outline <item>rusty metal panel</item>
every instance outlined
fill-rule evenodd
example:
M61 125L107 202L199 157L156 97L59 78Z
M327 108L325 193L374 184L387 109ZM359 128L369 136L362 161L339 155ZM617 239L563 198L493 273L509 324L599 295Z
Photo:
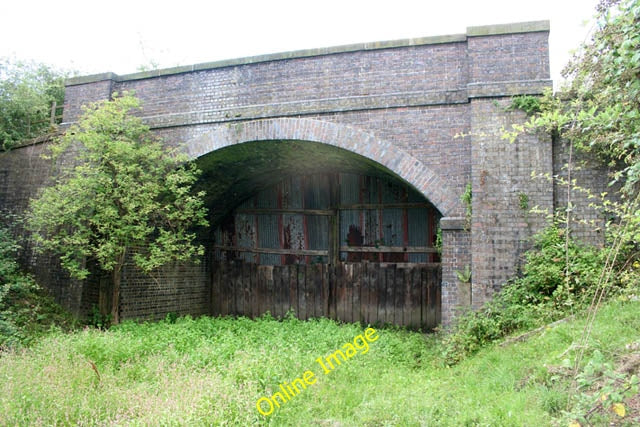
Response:
M360 175L341 173L339 178L340 186L340 204L343 205L356 204L360 203Z
M302 179L299 177L291 177L284 180L281 185L281 208L293 208L298 209L303 207L303 196Z
M278 197L281 187L280 185L276 185L262 190L255 196L255 208L278 208Z
M255 198L250 198L243 201L243 202L238 205L238 208L244 209L249 208L253 208L255 203Z
M340 230L339 231L340 246L346 245L349 246L362 246L364 239L362 228L360 222L361 211L357 210L341 210L339 213L340 216L339 221ZM341 251L340 256L341 261L355 261L352 255Z
M404 236L405 234L404 209L392 208L382 210L382 228L383 234L382 238L384 246L406 246ZM383 261L388 262L406 262L405 254L401 253L385 253L383 256Z
M380 203L382 199L380 198L382 197L381 193L383 182L380 178L370 178L370 184L368 189L369 191L369 198L368 203Z
M405 202L407 198L406 185L401 185L397 183L387 180L382 182L382 203L398 203Z
M306 249L307 243L305 229L304 216L300 214L284 214L282 217L282 248L287 249L292 249L296 250L301 249ZM288 264L305 263L305 257L303 256L287 255L284 263Z
M428 216L430 213L427 208L412 208L407 209L408 231L408 246L430 246L429 231L430 233L429 226ZM428 254L413 253L408 256L408 262L415 263L428 262Z
M383 234L382 238L386 246L404 246L403 233L403 209L393 208L388 209L383 209L382 215L383 221Z
M256 216L252 214L237 214L235 218L235 230L237 246L245 248L255 248L257 241ZM257 262L257 255L247 252L241 252L241 258L247 262Z
M308 249L317 250L329 250L329 218L326 216L320 216L306 215L307 229ZM312 263L328 263L328 257L324 256L320 257L314 257L309 261Z
M258 247L263 248L278 249L281 247L279 226L280 222L280 215L272 214L262 214L257 215L258 233ZM268 254L260 253L260 264L265 265L281 265L281 255L275 254Z
M364 232L364 246L372 246L381 245L382 241L380 217L380 210L376 209L371 209L362 211L363 226Z
M305 180L304 193L304 207L308 209L328 209L330 204L330 194L329 175L326 174L322 175L313 175L307 176Z

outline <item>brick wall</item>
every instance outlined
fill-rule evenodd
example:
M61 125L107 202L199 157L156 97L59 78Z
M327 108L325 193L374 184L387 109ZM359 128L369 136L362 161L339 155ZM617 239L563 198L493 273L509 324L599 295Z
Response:
M532 172L552 175L551 139L541 135L524 135L512 143L501 138L501 128L510 129L512 123L521 123L525 118L523 112L504 112L510 100L474 99L471 104L472 113L472 212L472 249L473 281L472 302L473 308L478 308L515 273L519 272L522 262L521 256L530 246L530 237L545 225L544 216L528 213L529 208L537 206L541 209L553 209L553 191L549 181L531 179Z

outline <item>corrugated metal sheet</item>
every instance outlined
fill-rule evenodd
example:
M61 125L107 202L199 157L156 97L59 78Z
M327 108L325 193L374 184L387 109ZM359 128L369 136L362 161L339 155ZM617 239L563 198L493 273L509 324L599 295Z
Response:
M428 246L430 242L429 235L430 232L428 218L429 211L425 208L407 208L408 232L408 246ZM408 258L409 262L417 263L424 262L428 262L428 254L413 253L415 254L409 254Z
M281 208L292 208L299 209L303 207L303 194L302 179L299 177L290 177L282 182L281 186L281 194L282 199Z
M237 214L235 217L235 224L236 242L238 247L247 248L255 248L257 245L256 216L252 214ZM247 262L258 262L257 255L247 252L241 252L241 258Z
M340 204L342 205L355 204L360 203L360 176L353 174L339 174L340 190Z
M330 175L312 175L307 177L306 176L304 188L304 207L308 209L328 209L330 202Z
M264 253L263 249L319 250L328 251L330 246L330 218L327 211L331 206L331 182L339 182L337 204L345 208L338 209L338 246L369 247L389 246L398 248L432 246L438 212L433 207L387 207L386 204L425 203L422 195L405 185L380 178L347 173L336 174L322 174L286 178L277 185L260 191L251 199L243 201L236 212L230 226L222 227L214 232L214 244L218 246L256 248L260 254L240 251L240 257L246 261L269 265L328 262L328 256L320 256ZM433 256L429 254L394 252L387 253L371 252L340 252L340 260L356 262L364 260L375 261L420 263L433 261ZM233 251L216 250L216 259L234 255ZM326 211L317 213L283 212L288 209L299 210L305 209ZM365 209L348 205L379 205Z
M259 214L257 217L257 222L258 248L268 248L277 249L281 248L279 227L280 221L279 215L265 214ZM275 254L264 254L260 253L260 263L264 265L277 265L281 264L281 255Z

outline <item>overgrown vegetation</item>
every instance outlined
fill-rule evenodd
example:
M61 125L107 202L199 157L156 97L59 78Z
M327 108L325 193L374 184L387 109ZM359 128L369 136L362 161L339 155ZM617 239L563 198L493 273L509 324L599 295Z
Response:
M528 115L532 115L541 111L540 97L536 96L528 95L520 95L512 98L509 108L511 110L519 109L525 111Z
M126 425L430 425L447 426L476 425L568 425L573 407L568 407L568 391L572 386L571 371L564 360L577 354L572 343L578 340L585 322L584 317L550 328L526 341L503 347L489 346L451 368L444 365L437 337L393 328L379 330L379 337L366 354L360 354L325 376L314 360L329 354L364 331L358 324L340 324L328 319L301 321L290 317L281 322L266 316L254 321L244 318L179 318L153 323L125 322L106 331L88 329L70 334L52 333L26 351L3 353L0 368L0 417L6 425L58 424L87 425L119 424ZM632 352L624 347L629 343L640 342L640 302L625 298L603 308L593 328L594 345L587 355L586 361L597 360L616 369L622 359ZM254 407L258 398L276 393L279 384L300 376L306 369L315 370L319 381L294 397L266 419ZM593 383L585 392L585 407L600 402L601 367L597 369L584 368L585 381ZM622 419L608 410L597 416ZM629 413L623 420L631 422Z
M537 327L567 316L577 310L584 309L592 298L602 270L604 252L594 247L580 244L571 239L567 248L570 261L568 272L566 269L565 230L556 225L552 225L536 236L534 248L527 252L522 276L511 281L488 303L479 311L466 313L460 317L453 332L444 337L446 363L455 364L492 342L499 340L512 333Z
M0 58L0 147L7 149L19 142L45 134L51 130L51 111L53 103L61 107L64 101L64 83L67 73L56 70L49 66L44 64L12 60L8 58ZM58 123L59 119L54 119L54 124Z
M59 307L35 282L30 276L21 273L15 258L18 246L7 228L0 227L0 350L23 345L28 345L47 333L51 328L68 330L74 327L77 323L72 316Z
M130 113L140 108L140 101L126 93L109 101L98 102L87 108L82 116L50 150L54 160L73 149L74 166L63 166L56 184L43 190L39 197L31 201L28 225L38 250L48 250L60 256L62 265L74 278L83 279L89 275L86 259L94 259L104 271L111 274L113 290L111 320L117 324L119 317L120 275L129 249L140 248L132 257L135 264L147 273L169 262L188 260L203 254L204 248L195 242L194 227L207 225L204 192L194 192L192 188L200 173L196 166L177 150L164 147L151 133L142 120Z

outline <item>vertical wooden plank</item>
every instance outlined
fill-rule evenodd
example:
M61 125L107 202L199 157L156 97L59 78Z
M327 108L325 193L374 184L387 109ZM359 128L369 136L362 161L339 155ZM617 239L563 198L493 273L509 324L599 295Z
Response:
M321 317L325 316L323 308L325 306L324 302L323 293L323 271L322 264L316 264L312 265L314 273L314 312L315 317Z
M395 320L395 307L394 292L395 284L396 264L389 264L386 269L386 294L385 298L386 304L386 315L385 322L393 324Z
M376 274L377 278L377 288L378 290L377 295L378 299L377 320L383 325L386 321L386 272L387 268L382 266L381 264L377 264Z
M243 310L241 314L245 316L249 317L251 313L250 287L251 279L251 271L249 263L243 262L242 265L242 302Z
M404 269L404 286L403 317L403 321L405 326L410 326L412 323L412 319L413 303L411 289L411 285L413 277L414 266L409 266Z
M336 284L337 264L327 264L328 276L328 304L329 316L332 320L337 318L336 309L336 300L337 302L336 293Z
M410 285L410 292L409 290L410 298L410 323L411 327L417 329L421 328L421 322L420 318L421 314L421 301L420 288L421 274L422 266L416 265L411 268Z
M283 317L287 314L291 308L289 289L290 279L290 265L284 265L279 267L281 270L281 281L280 285L282 292L282 297Z
M404 314L404 294L405 290L404 285L404 280L405 268L396 268L395 284L394 289L394 304L395 308L394 313L394 324L403 326L405 325L403 316Z
M367 317L366 322L372 325L376 323L377 319L377 307L378 303L377 292L377 279L375 273L377 267L377 263L368 263L366 268L368 273L366 274L367 280L368 303L367 312Z
M273 308L272 315L276 318L282 318L283 314L282 290L281 287L281 266L276 265L272 267L272 279L273 287L272 291L273 299Z
M329 274L330 266L327 264L321 264L322 276L322 316L328 318L330 317L329 294Z
M242 309L241 305L242 289L242 263L239 259L234 262L234 266L233 287L234 300L233 315L240 315Z
M416 264L412 269L410 288L411 311L410 312L410 323L413 328L417 329L421 328L421 294L420 290L421 284L421 274L423 267Z
M315 291L314 274L314 270L313 265L305 264L305 279L305 299L306 303L307 319L315 317Z
M307 319L307 306L306 283L306 265L298 265L298 295L300 315L299 316L300 319Z
M260 274L258 266L256 263L250 263L251 267L252 275L252 286L251 284L252 292L252 317L254 318L260 316Z
M290 307L295 313L297 318L299 314L298 298L298 266L295 264L287 266L289 269L289 293Z
M220 276L221 262L214 261L212 264L212 280L211 301L212 305L211 316L218 316L220 313L220 292L219 288L220 284Z
M257 307L257 311L256 315L261 316L266 309L266 297L265 292L266 282L265 271L264 266L258 265L256 266L257 272Z
M345 286L345 321L349 322L353 322L353 281L354 263L348 263L350 264L345 264L346 270L345 269L346 274L344 286Z
M336 266L336 319L341 321L345 321L345 289L344 285L346 273L345 274L346 265L345 263L341 263Z
M271 313L271 315L275 317L275 305L276 307L275 298L274 279L273 272L274 267L275 266L271 265L266 266L266 287L268 306L267 310Z
M220 280L220 315L225 317L228 313L228 288L227 284L228 272L228 262L221 263Z
M436 296L436 290L434 284L435 280L437 277L437 272L434 268L429 268L427 276L427 281L425 285L427 289L427 327L430 328L434 327L436 322L436 308L435 304Z
M353 265L353 277L352 281L353 285L352 298L352 322L357 322L361 320L361 279L362 263L358 263Z
M369 281L368 271L370 262L362 262L361 273L360 300L361 302L361 319L360 319L365 327L369 322L369 310L370 306Z

